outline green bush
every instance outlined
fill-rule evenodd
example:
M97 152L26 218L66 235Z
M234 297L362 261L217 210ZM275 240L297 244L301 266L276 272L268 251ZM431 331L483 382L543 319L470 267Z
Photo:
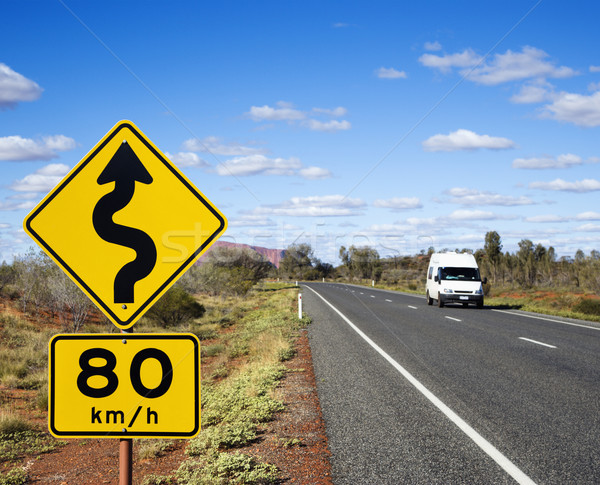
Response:
M580 313L587 315L595 315L600 316L600 300L594 299L584 298L579 301L573 308L574 311Z
M30 422L23 418L15 414L9 413L4 413L0 415L0 435L12 435L16 433L21 433L29 431L32 429Z
M16 460L26 455L37 455L52 451L58 447L67 444L63 441L59 441L47 434L39 431L31 430L25 430L11 433L0 433L0 462L7 461Z
M203 316L205 312L204 306L198 303L193 296L188 293L182 288L178 286L174 286L167 291L152 307L146 314L147 318L164 328L177 326Z
M28 475L26 471L22 468L18 467L11 470L5 474L0 474L0 485L22 485L27 483L28 479Z
M216 450L240 447L245 445L256 439L257 433L257 425L248 421L237 421L233 423L225 423L218 425L204 428L197 437L190 441L186 450L186 453L191 456L196 456L201 455L206 451L212 449Z
M145 477L141 485L174 485L174 478L167 476L163 476L152 474Z
M240 453L231 454L225 453L211 455L208 460L193 461L189 460L182 463L176 474L179 481L190 485L214 485L236 483L234 484L248 484L246 485L273 483L277 482L277 467L273 465L259 462L254 458L248 455Z

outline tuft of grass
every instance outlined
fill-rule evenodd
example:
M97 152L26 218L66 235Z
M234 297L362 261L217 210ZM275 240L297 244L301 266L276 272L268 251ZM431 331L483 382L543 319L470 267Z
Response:
M201 346L201 356L204 357L214 357L218 355L224 351L225 349L225 345L220 343L215 344L206 346Z
M22 485L27 483L29 477L27 472L23 467L18 467L12 469L5 474L0 474L0 485Z
M0 433L0 461L13 461L28 455L38 455L52 451L58 447L63 446L66 442L57 440L48 434L31 429L9 433Z
M273 465L260 462L253 457L237 452L233 454L223 453L213 454L203 460L186 460L175 473L178 480L189 485L217 485L234 483L239 484L262 484L275 483L277 479L277 468Z
M27 432L32 430L32 424L24 418L16 414L8 412L2 412L0 415L0 435L10 435L18 433Z
M141 485L173 485L176 483L174 477L157 475L153 474L148 474L144 479Z
M218 325L214 324L209 324L207 325L195 325L191 327L190 331L197 336L199 340L207 340L214 339L218 337L218 333L217 329Z
M573 311L587 315L600 316L600 300L597 299L583 298L578 303L573 306Z
M240 447L246 445L256 439L257 435L257 425L249 421L237 421L233 423L227 423L217 426L211 426L201 432L198 437L191 441L186 449L186 453L190 456L199 456L210 450L218 451L219 450Z
M140 460L144 460L156 458L162 456L173 447L174 442L172 440L158 439L141 439L136 441L138 445L137 450L137 455Z

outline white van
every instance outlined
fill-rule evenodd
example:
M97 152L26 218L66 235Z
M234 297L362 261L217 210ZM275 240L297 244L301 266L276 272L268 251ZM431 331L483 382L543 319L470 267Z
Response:
M465 307L470 303L476 304L480 309L483 305L484 299L482 284L487 282L486 277L482 280L474 255L467 253L444 252L432 254L428 268L426 288L426 297L428 305L433 305L433 299L437 300L438 306L442 307L447 303L462 303Z

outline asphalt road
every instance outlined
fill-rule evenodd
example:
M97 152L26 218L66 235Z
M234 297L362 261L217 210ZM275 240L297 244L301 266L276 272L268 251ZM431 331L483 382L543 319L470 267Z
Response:
M327 429L335 484L407 484L508 483L596 484L600 482L600 327L584 322L496 309L454 306L440 308L426 305L425 297L339 284L303 283L303 311L313 318L309 333L319 396Z

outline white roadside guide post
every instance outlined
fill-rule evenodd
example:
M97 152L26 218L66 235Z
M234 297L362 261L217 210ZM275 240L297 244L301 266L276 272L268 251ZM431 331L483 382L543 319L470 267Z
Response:
M301 320L303 311L302 310L302 295L300 292L298 295L298 316L299 320Z
M225 232L227 219L131 121L120 121L96 145L24 219L24 230L79 287L122 333L116 334L57 334L49 342L48 422L50 433L57 438L120 438L120 485L132 485L132 438L194 438L200 431L200 343L195 335L181 333L133 334L131 327L201 256ZM160 365L142 366L146 360L156 361ZM146 382L159 383L155 388L146 388ZM119 225L112 220L118 212ZM132 248L137 256L131 260Z

